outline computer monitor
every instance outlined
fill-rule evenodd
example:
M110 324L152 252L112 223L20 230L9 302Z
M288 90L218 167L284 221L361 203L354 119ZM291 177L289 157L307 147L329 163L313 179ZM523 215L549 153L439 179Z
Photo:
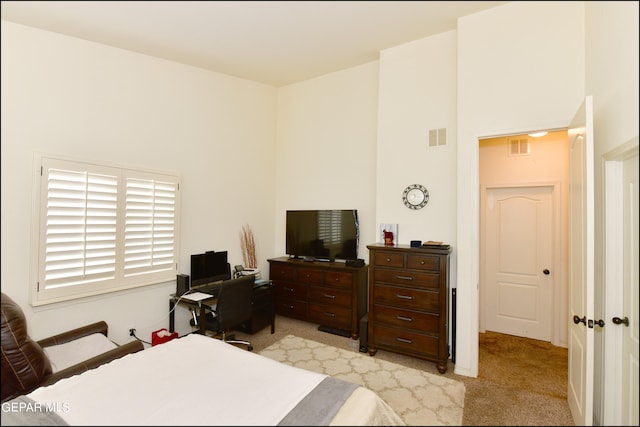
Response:
M196 287L224 280L231 279L230 267L228 260L228 255L227 251L222 251L218 252L212 251L208 251L204 253L191 255L191 288Z

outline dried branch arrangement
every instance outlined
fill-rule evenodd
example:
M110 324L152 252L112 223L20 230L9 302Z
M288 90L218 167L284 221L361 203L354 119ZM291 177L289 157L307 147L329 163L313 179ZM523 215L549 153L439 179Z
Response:
M248 225L243 225L241 233L241 245L243 256L244 266L247 268L257 268L256 252L256 248L253 233L251 229Z

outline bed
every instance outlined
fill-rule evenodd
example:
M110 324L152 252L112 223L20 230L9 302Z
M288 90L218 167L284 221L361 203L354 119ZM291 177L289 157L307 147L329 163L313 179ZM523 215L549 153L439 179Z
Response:
M107 363L97 368L38 389L2 404L2 425L299 425L403 425L402 420L378 395L366 388L325 375L289 366L212 338L196 334L190 334Z

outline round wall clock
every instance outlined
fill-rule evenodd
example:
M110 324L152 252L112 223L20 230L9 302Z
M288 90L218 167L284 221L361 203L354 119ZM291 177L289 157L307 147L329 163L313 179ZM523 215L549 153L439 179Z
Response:
M407 187L403 192L402 197L404 204L410 209L416 210L424 207L428 202L429 198L429 194L426 188L419 184L412 184Z

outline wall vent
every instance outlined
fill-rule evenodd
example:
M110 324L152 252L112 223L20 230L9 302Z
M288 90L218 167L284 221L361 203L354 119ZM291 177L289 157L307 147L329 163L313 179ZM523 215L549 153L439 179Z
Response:
M509 148L509 155L513 156L530 155L530 145L527 138L523 138L525 139L519 138L510 139L508 144Z
M431 147L443 146L447 144L447 135L446 128L441 128L437 129L430 129L428 132L429 139L428 146Z

